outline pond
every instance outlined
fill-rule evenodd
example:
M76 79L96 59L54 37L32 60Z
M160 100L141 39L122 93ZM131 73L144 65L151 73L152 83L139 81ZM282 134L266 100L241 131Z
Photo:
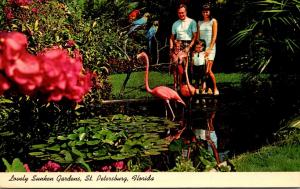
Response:
M176 117L175 121L180 125L177 130L168 131L167 135L173 139L173 142L177 140L179 135L188 150L182 150L182 155L189 158L190 149L188 149L193 143L202 143L205 148L213 155L217 163L221 163L225 160L245 152L254 151L263 146L273 141L273 134L278 127L278 119L273 117L277 114L267 100L258 100L242 94L238 91L227 90L224 88L225 92L219 96L205 95L200 95L193 97L187 109L183 110L182 105L177 105L175 111ZM163 101L159 100L148 99L144 101L138 101L118 102L116 106L112 108L111 104L105 104L101 107L111 108L111 111L128 115L136 115L165 117L165 109ZM171 107L176 107L174 102ZM189 100L185 99L186 103Z

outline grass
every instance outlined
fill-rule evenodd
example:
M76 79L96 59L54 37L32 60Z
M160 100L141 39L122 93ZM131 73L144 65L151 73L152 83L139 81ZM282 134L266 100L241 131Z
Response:
M144 80L144 72L135 72L133 73L132 73L128 82L126 86L124 98L141 98L150 97L151 95L147 93L146 93L145 89ZM153 71L149 73L149 82L150 88L161 85L172 87L173 83L173 76L168 74L169 73L165 73L155 72ZM235 87L239 87L243 76L243 74L239 73L216 73L215 76L218 84L222 84L231 85ZM126 74L114 74L109 76L109 79L112 84L112 98L118 98L120 90L121 87L126 77Z
M231 160L235 167L237 172L266 172L289 171L300 171L300 145L292 145L288 144L281 146L267 146L262 148L258 151L254 153L246 153L239 156Z

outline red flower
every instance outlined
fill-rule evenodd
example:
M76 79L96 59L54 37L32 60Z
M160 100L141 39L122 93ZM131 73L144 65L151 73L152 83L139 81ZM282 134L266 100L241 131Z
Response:
M9 0L8 3L11 4L15 4L19 6L26 6L31 4L32 3L34 2L31 0Z
M11 20L15 17L14 16L12 9L9 7L4 7L4 12L7 20Z
M0 94L9 88L9 84L6 79L8 78L13 81L21 89L23 93L30 95L35 91L39 91L47 95L49 101L59 101L64 97L77 102L80 102L85 94L91 89L91 73L83 74L82 57L78 50L74 50L74 58L70 57L68 51L55 46L55 49L46 49L37 56L29 54L26 50L27 42L25 35L17 32L9 32L11 33L0 32L0 71L4 70L1 76L1 81Z
M75 46L75 41L73 40L68 40L65 45L68 49L69 48Z
M57 172L61 170L61 166L58 164L54 162L50 161L49 161L37 171L42 172Z
M41 85L43 79L40 66L40 62L38 58L37 57L24 52L18 59L13 62L10 62L6 67L5 72L8 77L9 77L18 84L25 94L30 94L30 93Z
M105 165L107 166L102 166L100 169L101 172L111 172L111 168L113 168L109 165Z
M30 10L34 13L38 13L38 9L37 8L33 8Z
M46 92L50 93L48 100L51 101L58 101L65 97L71 100L77 101L77 102L81 101L83 97L90 89L91 85L90 78L91 78L90 74L83 75L81 72L83 68L82 67L82 63L81 58L75 58L75 59L68 56L68 52L66 50L58 49L49 50L40 57L43 59L44 80L42 88Z
M25 164L23 165L26 170L26 172L31 172L31 171L28 164Z
M124 162L122 161L117 161L119 162L114 162L113 165L114 167L120 170L124 168L125 166Z
M70 172L86 172L86 170L81 167L77 165L73 166L70 170Z
M7 62L8 61L15 60L19 58L19 56L25 52L25 49L27 45L27 39L25 35L21 33L15 32L8 32L10 33L5 32L1 32L0 35L1 49L0 47L2 57L0 58L5 58ZM1 70L1 66L0 68Z

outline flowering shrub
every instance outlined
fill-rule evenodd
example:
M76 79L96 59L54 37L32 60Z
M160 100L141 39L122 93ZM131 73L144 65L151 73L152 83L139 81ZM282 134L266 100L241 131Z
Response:
M32 95L39 92L48 96L48 101L60 101L63 97L77 102L81 101L84 95L90 90L91 84L91 74L87 73L85 76L82 71L82 59L78 51L75 51L74 58L70 57L67 51L59 48L53 49L47 49L36 56L28 53L26 49L27 44L27 40L24 34L16 32L0 32L0 79L1 83L0 88L0 94L9 89L14 84L23 94Z

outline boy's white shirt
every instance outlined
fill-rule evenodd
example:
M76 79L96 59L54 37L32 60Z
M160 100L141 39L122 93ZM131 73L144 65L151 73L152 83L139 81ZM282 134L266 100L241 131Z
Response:
M196 67L197 66L205 65L206 58L205 56L205 52L203 51L201 52L194 52L192 59L193 59L193 63ZM199 53L199 57L198 55Z

